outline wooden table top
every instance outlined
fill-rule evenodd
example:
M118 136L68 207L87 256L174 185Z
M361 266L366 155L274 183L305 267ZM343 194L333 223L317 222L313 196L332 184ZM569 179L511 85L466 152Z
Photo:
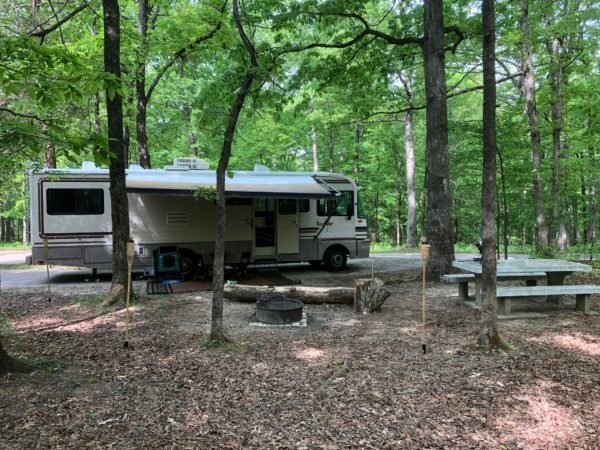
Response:
M521 273L536 272L588 272L593 269L590 265L560 260L550 259L510 259L506 260L501 260L497 261L497 274ZM478 261L455 261L451 264L456 268L474 274L482 274L482 264Z

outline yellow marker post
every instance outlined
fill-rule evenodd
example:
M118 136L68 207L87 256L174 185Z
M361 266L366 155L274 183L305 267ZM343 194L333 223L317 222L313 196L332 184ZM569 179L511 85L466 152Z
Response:
M129 309L131 290L131 280L132 266L135 253L134 245L134 241L130 239L127 245L127 252L128 274L127 288L126 303L126 312L125 335L124 347L125 349L129 348L128 340L129 328Z
M426 322L427 311L426 294L426 279L427 265L429 257L430 245L427 244L425 239L421 247L422 268L423 272L422 277L422 349L424 354L428 353L427 352L427 345Z

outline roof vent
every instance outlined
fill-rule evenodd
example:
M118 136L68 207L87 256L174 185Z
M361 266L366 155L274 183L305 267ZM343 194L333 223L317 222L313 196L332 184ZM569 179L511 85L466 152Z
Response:
M188 158L180 157L174 159L173 165L174 167L187 168L193 170L208 170L209 166L208 162L198 158Z
M256 164L254 167L254 172L269 172L271 171L270 168L264 165L260 164Z

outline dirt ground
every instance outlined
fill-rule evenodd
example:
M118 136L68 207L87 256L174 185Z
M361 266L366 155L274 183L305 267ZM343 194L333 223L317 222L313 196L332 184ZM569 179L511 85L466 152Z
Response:
M123 348L125 313L120 307L107 312L98 305L106 286L55 288L50 304L44 289L3 290L0 302L0 328L3 346L11 353L39 367L32 374L0 376L0 449L60 448L223 448L242 449L287 448L310 449L367 448L492 448L497 449L600 448L600 315L583 315L567 309L547 312L540 319L500 321L501 334L514 346L512 352L484 355L474 347L480 314L458 302L455 287L432 283L428 288L427 355L421 351L421 286L416 273L405 273L396 278L388 276L391 295L380 314L354 315L349 306L307 305L308 328L250 328L254 304L225 302L225 327L233 343L214 349L207 342L210 320L210 292L142 297L132 311L128 351ZM323 285L351 285L350 276L323 277ZM592 310L600 311L600 300L596 297Z

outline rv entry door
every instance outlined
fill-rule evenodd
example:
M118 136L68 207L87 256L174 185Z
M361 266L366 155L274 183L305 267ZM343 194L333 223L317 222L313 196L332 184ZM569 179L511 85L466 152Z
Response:
M291 199L278 199L277 218L277 254L294 254L299 252L299 232L298 219L297 200Z

